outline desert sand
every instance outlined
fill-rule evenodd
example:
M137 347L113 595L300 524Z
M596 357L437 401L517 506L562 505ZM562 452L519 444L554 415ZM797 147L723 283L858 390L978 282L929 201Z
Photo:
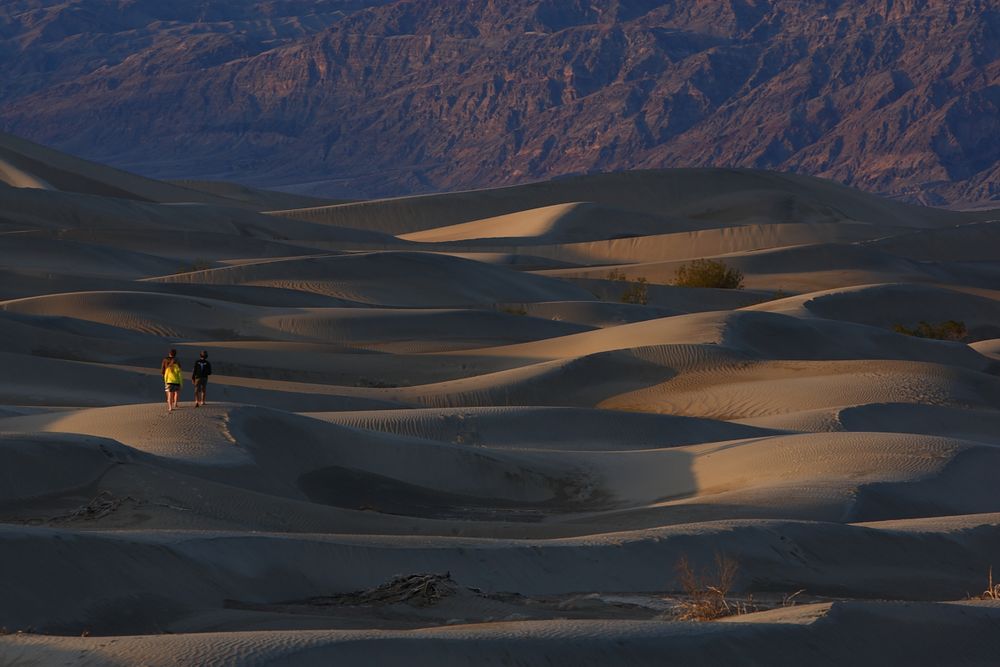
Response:
M0 664L130 665L527 664L987 665L1000 661L1000 601L983 595L1000 552L1000 211L955 212L898 204L818 179L746 170L674 170L595 175L521 187L372 201L331 203L222 183L152 181L3 136L0 149ZM713 621L691 618L699 592L685 585L679 564L685 560L706 586L720 584L719 559L736 565L725 597L734 613ZM743 271L744 289L675 287L677 268L702 257ZM167 412L158 361L175 347L186 376L178 411ZM214 365L206 406L195 408L189 370L202 349ZM952 319L967 327L962 340L925 339L895 331ZM642 299L621 300L640 277L647 282Z

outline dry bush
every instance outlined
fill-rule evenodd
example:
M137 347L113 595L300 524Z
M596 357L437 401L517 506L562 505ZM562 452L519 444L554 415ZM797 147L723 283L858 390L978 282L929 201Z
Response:
M633 281L629 280L624 272L613 268L607 275L607 279L611 281L629 283L620 298L620 302L628 304L646 305L648 302L648 280L644 277L638 277Z
M995 600L1000 601L1000 583L994 583L992 572L992 565L988 572L988 587L983 592L980 597L983 599Z
M786 608L795 606L797 602L796 598L801 594L805 592L805 589L800 589L791 593L787 593L782 596L781 607Z
M206 270L213 268L214 264L210 260L198 257L192 260L190 263L181 265L177 273L187 273Z
M635 281L631 282L621 296L620 299L622 303L630 304L645 305L648 303L648 285L645 277L638 277Z
M714 571L697 573L683 555L676 566L678 580L688 599L680 601L677 619L682 620L707 621L729 616L750 613L757 610L751 595L744 601L730 599L729 594L735 582L739 567L737 561L723 554L715 553Z
M908 328L901 324L894 325L893 330L898 333L916 337L940 340L961 341L967 336L968 332L965 322L953 320L948 320L936 325L921 320L915 328Z
M623 271L616 269L611 269L607 275L607 280L614 281L626 281L627 277Z
M723 262L709 259L697 259L676 269L674 285L684 287L743 289L743 273L737 269L729 267Z

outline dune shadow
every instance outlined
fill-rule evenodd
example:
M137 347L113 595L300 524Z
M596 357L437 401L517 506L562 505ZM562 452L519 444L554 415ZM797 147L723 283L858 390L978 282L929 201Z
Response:
M478 496L448 492L413 484L371 472L337 466L331 466L309 472L299 477L298 486L311 502L347 509L440 520L539 522L551 515L593 511L613 508L614 504L610 495L604 492L591 490L585 497L580 497L578 484L572 479L549 479L549 485L553 491L552 497L539 501L524 501L505 498Z

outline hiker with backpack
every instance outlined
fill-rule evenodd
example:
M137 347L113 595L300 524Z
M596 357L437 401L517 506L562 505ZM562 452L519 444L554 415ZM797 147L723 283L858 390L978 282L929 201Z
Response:
M176 357L176 350L171 348L167 357L162 360L161 365L161 369L164 380L168 413L172 412L177 406L180 388L182 384L182 372L181 367Z
M208 377L212 372L211 364L208 360L207 351L203 350L200 354L200 358L195 362L192 374L192 382L195 388L195 408L205 404L207 393L207 385Z

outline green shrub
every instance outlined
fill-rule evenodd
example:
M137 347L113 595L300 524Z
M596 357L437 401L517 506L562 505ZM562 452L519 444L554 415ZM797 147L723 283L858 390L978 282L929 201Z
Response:
M699 259L683 265L676 270L674 285L685 287L717 288L732 289L743 289L743 273L737 269L728 267L724 262L708 259Z
M923 338L942 340L959 341L967 337L968 331L964 322L952 320L948 320L936 325L921 320L915 328L909 328L901 324L894 325L893 330L898 333Z

